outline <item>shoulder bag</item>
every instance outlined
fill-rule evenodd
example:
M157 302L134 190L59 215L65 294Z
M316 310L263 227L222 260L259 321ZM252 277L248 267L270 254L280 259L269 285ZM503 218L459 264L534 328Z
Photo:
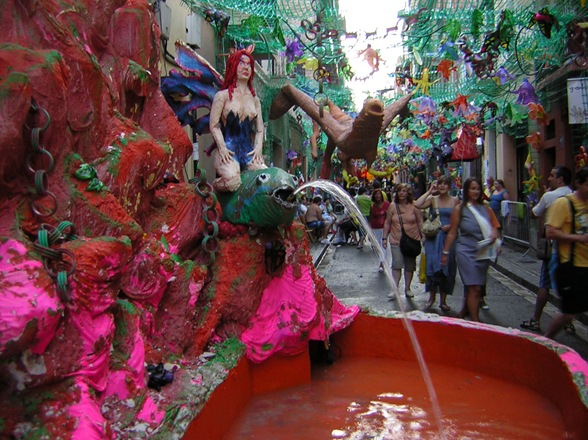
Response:
M555 270L555 282L559 296L573 296L586 294L586 285L588 285L588 267L579 267L574 265L574 242L570 242L570 260L564 263L559 262ZM571 218L571 234L575 234L575 208L571 199L567 197L570 206ZM571 312L562 309L563 314Z
M401 228L401 237L399 246L401 251L403 255L410 257L414 257L418 256L421 252L421 242L408 236L405 231L403 225L402 217L399 208L395 203L397 212L399 217L399 221Z
M537 240L536 255L539 260L547 260L551 258L552 252L552 240L547 239L545 235L546 230L544 226L542 236Z
M424 235L428 238L432 238L436 237L440 230L442 226L439 215L439 210L437 204L437 199L433 196L433 207L435 210L435 218L431 220L432 214L431 208L429 208L429 214L427 220L423 224L421 230Z

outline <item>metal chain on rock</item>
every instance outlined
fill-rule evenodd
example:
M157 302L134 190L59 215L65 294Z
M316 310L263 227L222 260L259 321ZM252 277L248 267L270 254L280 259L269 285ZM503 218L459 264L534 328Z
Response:
M49 113L38 105L34 97L31 101L30 113L33 119L38 114L42 114L43 125L32 127L25 126L31 130L31 140L32 152L26 157L26 167L34 179L35 192L30 203L30 207L35 216L42 219L52 216L57 210L58 205L56 197L48 188L48 181L47 174L54 169L54 159L50 152L43 147L41 141L41 135L49 126L51 121ZM52 247L53 245L76 239L75 226L71 222L63 221L56 228L44 223L40 225L34 246L41 256L45 270L53 279L56 284L59 297L63 302L72 302L68 284L68 277L74 273L76 265L74 253L66 249ZM43 206L39 203L42 199L49 200L49 207Z
M209 266L215 262L216 254L218 250L218 237L219 228L218 224L220 214L217 208L218 202L215 194L211 185L207 183L204 171L198 167L195 171L195 176L189 182L195 184L195 191L203 198L204 206L202 216L206 226L204 230L204 238L202 242L202 246L209 260L204 265Z

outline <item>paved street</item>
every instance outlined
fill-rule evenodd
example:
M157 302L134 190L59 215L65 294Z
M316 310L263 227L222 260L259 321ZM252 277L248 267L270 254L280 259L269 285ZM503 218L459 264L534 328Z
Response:
M338 247L330 245L326 248L317 244L312 247L313 256L318 263L318 271L325 279L330 289L345 304L356 304L365 309L380 310L400 310L399 300L404 306L405 311L423 310L429 295L424 293L424 284L419 283L417 273L410 288L416 297L410 299L403 296L404 288L401 281L399 299L391 301L386 298L392 288L385 274L378 272L378 262L376 254L367 245L361 251L351 244ZM490 267L486 301L491 309L480 311L480 319L486 323L519 329L520 322L531 317L534 309L535 293L521 284L531 287L531 281L537 283L536 264L527 264L528 268L524 267L525 259L514 251L506 252L503 264L510 270L515 270L517 265L521 265L526 272L518 277L507 271L510 277ZM583 358L588 360L588 338L586 326L575 320L576 334L572 335L561 332L555 340L576 350ZM461 308L463 296L463 286L458 273L454 294L448 297L447 303L452 309L448 312L442 312L438 307L438 297L435 305L427 311L454 317ZM544 312L541 322L542 329L545 330L557 308L549 303ZM513 278L522 283L517 283Z

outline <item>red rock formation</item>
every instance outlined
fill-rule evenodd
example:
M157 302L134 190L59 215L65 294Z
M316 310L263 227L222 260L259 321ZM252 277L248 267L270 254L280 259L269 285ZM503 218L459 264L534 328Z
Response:
M206 393L199 391L191 403L180 402L188 387L197 387L201 381L190 376L210 341L240 336L255 314L268 284L284 270L266 271L264 244L279 237L287 248L285 265L300 273L299 265L311 266L303 231L297 227L250 236L243 228L220 225L224 240L202 242L215 228L206 225L203 216L204 199L184 180L183 169L193 146L160 92L158 71L160 35L147 0L68 1L40 0L7 0L0 11L3 27L0 51L0 273L0 405L3 415L0 436L101 439L133 434L148 436L163 425L177 433L185 426L164 414L170 407L185 407L184 419L202 406ZM161 395L148 388L145 364L171 361L178 361L183 388L174 387ZM323 336L337 326L331 318L332 295L323 283L313 294ZM208 260L206 250L216 252L216 263L203 265ZM163 176L174 176L178 183L166 183ZM315 283L321 280L311 271Z

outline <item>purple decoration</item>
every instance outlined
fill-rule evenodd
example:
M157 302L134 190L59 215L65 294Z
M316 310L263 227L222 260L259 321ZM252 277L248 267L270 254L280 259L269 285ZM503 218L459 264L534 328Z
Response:
M455 43L449 40L440 45L437 54L438 58L446 58L454 61L459 59L459 56L455 47Z
M285 53L288 63L292 62L303 55L302 46L300 42L297 39L293 40L286 39L286 49Z
M292 150L288 150L286 155L287 159L291 161L292 160L296 159L298 156L297 152Z
M513 75L509 72L507 70L504 66L501 66L496 72L493 76L498 78L500 83L500 85L502 85L511 80L515 79L515 76Z
M418 108L419 112L427 111L430 112L436 112L436 105L435 101L431 98L427 96L423 96L414 100L418 103Z
M427 125L429 125L436 115L436 103L429 96L423 96L412 101L418 106L415 112L417 118L423 121Z
M538 99L536 94L534 88L528 80L526 77L518 90L512 93L518 93L518 98L516 102L518 104L528 105L530 103L538 103Z

